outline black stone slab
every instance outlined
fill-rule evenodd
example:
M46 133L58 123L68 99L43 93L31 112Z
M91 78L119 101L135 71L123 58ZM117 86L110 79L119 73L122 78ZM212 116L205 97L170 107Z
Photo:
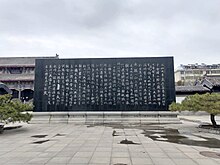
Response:
M70 59L36 59L35 80L34 111L38 112L57 111L118 111L157 110L159 111L168 109L169 104L175 100L174 72L173 63L173 57L152 57L148 58L104 58Z

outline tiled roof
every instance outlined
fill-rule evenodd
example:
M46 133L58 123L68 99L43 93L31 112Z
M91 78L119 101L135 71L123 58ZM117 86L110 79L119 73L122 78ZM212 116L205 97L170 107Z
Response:
M213 86L220 86L220 75L218 76L213 76L209 75L211 76L207 76L206 75L205 80L209 81L212 85Z
M2 75L4 74L1 75L0 73L0 81L19 81L30 80L34 80L34 74L18 74L20 75L16 74L10 74Z
M201 85L202 85L210 89L214 88L213 87L213 84L206 78L205 78L201 81Z
M200 93L203 93L211 91L207 88L203 86L199 85L200 86L176 86L176 93L188 93L186 92L191 93L198 93L196 92Z
M35 59L44 58L58 58L55 56L49 56L47 57L0 57L0 66L34 66L35 64Z

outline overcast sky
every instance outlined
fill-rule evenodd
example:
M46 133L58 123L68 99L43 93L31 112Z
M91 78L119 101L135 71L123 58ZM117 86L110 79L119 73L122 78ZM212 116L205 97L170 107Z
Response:
M62 58L107 57L138 57L142 56L146 57L157 56L174 56L175 67L181 64L198 63L204 63L209 64L216 63L220 63L220 0L33 0L0 0L0 57L13 56L44 56L48 55L53 56L57 53Z

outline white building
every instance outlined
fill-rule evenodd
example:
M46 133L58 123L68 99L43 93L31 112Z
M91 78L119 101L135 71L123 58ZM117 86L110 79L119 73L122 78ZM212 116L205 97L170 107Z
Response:
M195 80L200 80L206 75L220 75L220 64L217 64L207 65L203 63L201 65L197 64L180 65L175 71L175 83L178 85L192 85L197 81Z

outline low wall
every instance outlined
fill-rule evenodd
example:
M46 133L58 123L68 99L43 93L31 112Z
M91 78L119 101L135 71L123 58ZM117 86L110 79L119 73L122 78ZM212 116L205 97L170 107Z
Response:
M177 117L178 113L177 112L153 111L111 111L113 112L107 111L95 111L91 112L34 112L32 113L33 117L31 121L31 123L64 123L85 124L93 124L98 123L100 124L115 123L130 124L128 123L147 124L159 124L176 123L180 123L180 121Z

